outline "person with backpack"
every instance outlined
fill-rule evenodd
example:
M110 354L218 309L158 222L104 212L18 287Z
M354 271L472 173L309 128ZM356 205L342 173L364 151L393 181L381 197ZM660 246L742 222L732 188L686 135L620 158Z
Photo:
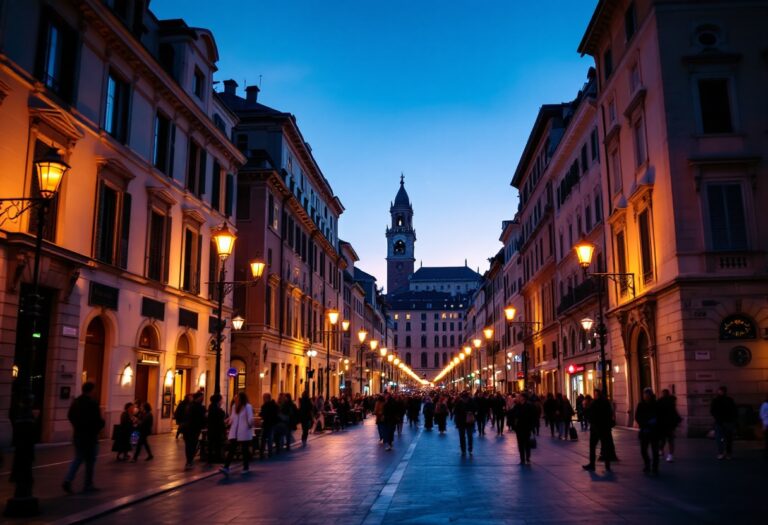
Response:
M233 410L228 419L229 429L228 437L229 441L229 445L226 459L224 465L220 470L227 477L230 472L230 465L238 447L240 448L243 462L243 473L249 473L250 453L250 448L253 438L253 425L254 411L244 391L238 393Z
M72 494L72 483L81 464L85 463L85 475L84 492L91 492L97 490L93 482L96 461L98 450L98 437L105 424L100 411L95 384L91 382L85 382L82 387L82 394L74 400L68 411L68 418L73 428L73 442L76 455L70 465L62 485L63 491Z
M139 436L134 455L131 461L136 462L143 448L145 448L147 453L146 462L154 459L148 441L148 436L152 433L153 425L153 416L151 407L149 403L143 403L138 416L138 422L137 429Z

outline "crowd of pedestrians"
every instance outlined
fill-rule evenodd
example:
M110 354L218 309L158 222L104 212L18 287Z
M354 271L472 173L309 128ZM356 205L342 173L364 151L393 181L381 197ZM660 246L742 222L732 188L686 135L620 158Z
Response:
M345 395L325 400L322 396L312 397L305 390L297 403L289 393L280 394L276 400L266 392L257 415L244 392L237 394L226 411L220 395L211 396L206 408L202 391L186 396L174 410L178 438L182 435L185 446L185 469L192 468L198 455L209 464L222 463L221 472L228 476L230 465L240 456L244 472L248 472L252 455L257 452L261 459L290 450L295 441L294 432L301 428L301 445L306 446L309 434L340 429L372 412L377 426L379 441L387 451L393 450L396 435L402 434L405 419L411 428L420 427L420 417L424 416L424 428L430 432L436 425L439 435L446 434L450 419L458 432L461 455L473 454L475 433L482 438L489 423L499 438L507 431L515 432L520 465L530 465L532 450L536 448L542 420L553 440L575 440L579 438L573 419L589 436L589 462L582 467L593 472L598 461L603 461L606 472L617 459L612 430L616 426L615 407L598 389L591 395L579 395L573 403L559 392L540 397L531 392L504 394L479 390L447 393L443 391L400 393L387 391L377 396ZM674 462L676 429L682 421L677 409L675 396L665 389L659 398L647 387L634 410L644 473L658 474L660 459ZM71 494L73 481L80 466L85 465L85 491L94 490L94 468L98 451L98 438L104 426L93 383L85 383L69 410L68 417L72 425L75 455L63 483L63 489ZM126 403L113 434L117 462L137 461L142 451L146 451L145 461L153 460L149 437L154 426L152 408L147 402ZM731 459L738 415L737 406L724 387L720 387L710 406L718 459ZM768 460L768 402L768 397L760 408L760 417L765 437L765 453Z

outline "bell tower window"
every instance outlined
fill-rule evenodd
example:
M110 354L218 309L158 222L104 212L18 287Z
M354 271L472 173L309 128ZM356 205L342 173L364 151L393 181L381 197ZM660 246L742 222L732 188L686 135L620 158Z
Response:
M394 253L397 255L404 255L406 251L406 246L404 241L403 240L399 240L395 242L394 249Z

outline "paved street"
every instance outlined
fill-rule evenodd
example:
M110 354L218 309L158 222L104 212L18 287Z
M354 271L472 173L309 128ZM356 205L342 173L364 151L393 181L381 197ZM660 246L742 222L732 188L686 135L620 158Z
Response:
M768 509L768 499L761 496L768 481L768 465L762 461L758 442L737 443L734 461L716 461L710 440L680 440L677 463L662 463L660 477L642 475L635 431L616 430L617 449L621 459L613 475L605 476L601 465L595 474L586 473L579 466L586 462L587 445L584 433L578 443L555 441L542 434L530 467L519 467L513 434L498 438L490 431L484 438L476 439L474 457L461 458L458 448L458 438L454 428L444 437L435 432L405 428L402 436L395 439L395 452L387 452L377 443L375 426L369 417L365 426L318 438L306 448L267 462L257 462L249 476L234 472L230 478L213 477L100 518L102 523L175 523L192 519L201 523L300 523L304 524L461 523L763 523Z

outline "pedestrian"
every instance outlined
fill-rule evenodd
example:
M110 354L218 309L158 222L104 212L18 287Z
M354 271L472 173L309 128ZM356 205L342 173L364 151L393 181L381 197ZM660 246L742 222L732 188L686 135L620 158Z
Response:
M574 409L576 413L576 417L582 431L584 430L584 395L581 393L579 393L576 399Z
M676 407L676 397L670 393L669 389L662 389L662 395L657 400L657 406L659 437L659 454L664 457L664 448L667 447L667 453L665 459L668 462L674 462L675 444L675 435L676 429L682 421Z
M237 396L234 408L227 421L229 425L229 431L228 436L229 442L227 456L224 465L220 470L224 475L228 475L230 471L230 465L239 446L243 462L243 473L249 473L250 453L250 448L253 438L253 424L254 412L245 392L241 391Z
M72 494L72 483L81 464L85 462L85 475L84 492L91 492L97 490L93 483L95 465L98 449L98 436L105 424L100 412L95 383L87 382L82 385L82 394L74 400L68 411L68 418L73 428L73 443L76 455L70 465L62 485L63 491Z
M635 420L639 427L639 435L641 453L644 463L643 473L652 472L658 474L659 454L659 444L657 401L652 389L647 387L643 390L642 399L638 404L635 411ZM649 458L648 449L650 445L652 458Z
M454 422L459 434L460 441L461 455L464 456L468 449L470 457L473 453L473 433L477 417L477 408L474 400L472 399L467 391L463 391L454 406Z
M535 425L536 410L528 397L528 393L524 393L517 397L516 403L512 410L512 422L517 441L520 460L519 464L522 465L530 464L531 450L531 436L534 431Z
M385 400L384 396L380 395L377 398L373 411L378 432L379 438L379 443L384 443L385 436L384 421L384 410Z
M185 444L185 456L186 458L185 469L189 469L193 467L194 458L197 452L197 448L200 434L205 425L205 409L202 404L203 398L203 393L197 392L192 397L192 399L188 406L183 426L183 436Z
M146 449L147 454L146 461L153 460L153 455L148 440L149 435L152 433L154 419L150 403L143 403L140 411L138 417L137 431L139 432L139 437L133 457L131 461L136 462L143 448Z
M722 386L718 389L716 397L712 401L710 407L710 412L714 420L715 438L717 445L718 454L717 459L732 459L732 448L733 440L737 418L737 409L734 401L731 397L727 395L727 386Z
M589 452L589 463L583 466L584 470L591 471L595 470L597 442L600 442L605 464L606 472L611 470L610 465L615 453L613 450L613 442L611 430L615 423L612 406L608 399L604 398L601 390L595 389L593 400L585 414L588 419L590 429Z
M761 404L759 413L762 424L763 429L764 447L764 458L768 461L768 395L766 395L765 401Z
M591 395L587 394L584 398L582 402L583 415L582 426L582 431L585 431L589 429L589 422L587 414L593 400Z
M189 407L192 401L192 394L187 394L177 406L174 412L174 418L176 422L177 426L176 435L176 440L184 431L184 423L186 419Z
M304 390L299 402L299 408L298 413L300 422L302 429L301 442L302 440L302 446L306 446L309 432L311 428L313 419L313 407L311 399L310 399L308 390Z
M504 431L505 413L505 408L506 406L504 397L500 393L496 393L493 400L493 409L494 423L496 427L497 436L502 436Z
M207 458L208 465L221 462L222 458L222 452L226 431L226 414L221 405L222 396L218 394L214 394L210 399L207 418L207 439L208 443Z
M545 400L543 404L543 408L545 423L550 429L551 437L554 438L555 434L556 420L557 402L554 397L552 393L548 393Z
M131 436L135 427L135 420L133 412L134 406L132 402L129 402L124 405L124 410L121 414L120 418L120 422L115 428L114 441L112 451L117 453L116 461L127 461L129 453L132 449L131 442Z
M401 409L401 404L391 395L385 396L385 401L383 409L384 425L384 436L385 450L390 452L393 448L393 445L395 429L399 421L400 426L402 426L403 415Z
M447 421L449 413L449 410L446 397L441 395L435 409L435 418L438 428L440 435L445 434L447 426Z
M424 420L425 422L424 427L426 430L430 430L433 428L435 409L431 396L427 395L424 400L423 408Z
M315 401L315 408L316 420L313 424L313 432L323 432L325 427L325 405L323 397L320 394Z
M474 401L476 408L476 413L475 413L478 432L478 436L485 436L485 427L487 422L489 409L488 405L488 401L484 394L478 390L476 393Z
M265 456L265 448L271 457L273 449L274 431L278 421L279 408L269 392L265 392L262 397L262 405L260 409L260 417L262 421L262 428L260 442L260 456L263 460Z

